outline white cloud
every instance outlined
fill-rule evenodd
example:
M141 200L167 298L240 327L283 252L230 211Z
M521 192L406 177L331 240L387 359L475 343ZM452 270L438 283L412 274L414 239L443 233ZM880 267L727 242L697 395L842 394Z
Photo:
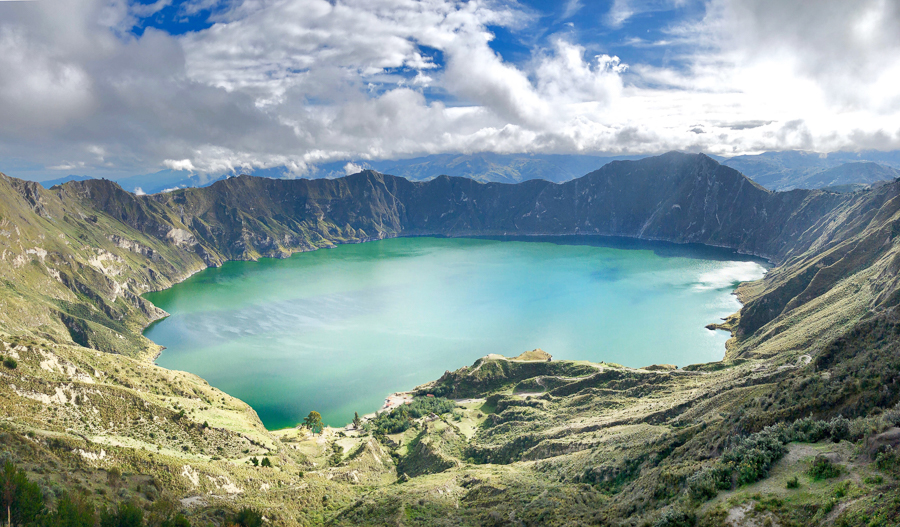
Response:
M569 18L573 16L583 8L583 4L578 0L567 0L561 19L564 20Z
M356 174L363 171L362 167L356 163L348 162L343 168L346 175Z
M150 171L154 166L195 172L229 173L283 165L294 175L305 175L315 163L351 158L364 159L453 151L654 153L670 149L702 150L723 154L782 149L900 148L900 90L900 7L889 0L826 0L813 6L801 0L708 0L705 18L671 28L664 41L632 40L633 46L669 47L676 56L662 66L628 62L557 34L522 63L512 64L491 49L492 27L524 28L538 20L515 3L498 0L296 0L196 1L180 6L183 12L215 11L213 26L178 38L148 27L140 38L128 32L138 17L164 9L169 0L144 5L118 0L48 0L34 3L3 3L0 21L0 156L24 158L57 169ZM680 0L616 0L606 22L622 25L632 16L677 5ZM572 16L582 3L570 0L563 13Z
M193 164L190 159L175 160L170 159L166 159L163 163L165 167L172 170L183 171L192 171L195 169Z
M614 0L606 17L608 25L615 28L621 27L624 23L635 14L630 1L628 0Z

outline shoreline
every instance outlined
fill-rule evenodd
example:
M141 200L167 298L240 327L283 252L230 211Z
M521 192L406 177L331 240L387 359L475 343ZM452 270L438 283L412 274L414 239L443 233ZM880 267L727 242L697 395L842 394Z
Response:
M749 252L725 245L720 245L692 242L679 242L660 238L615 234L575 233L550 234L542 233L517 233L477 234L465 233L454 235L431 233L388 234L381 236L364 238L352 241L341 241L328 245L309 247L298 247L282 251L279 255L245 259L226 259L218 265L207 264L192 270L176 279L167 287L156 289L149 289L138 296L158 309L156 305L145 298L145 294L164 291L184 282L201 272L213 268L218 268L230 262L254 262L263 259L286 259L301 253L336 248L341 245L352 245L382 240L405 238L486 239L509 238L572 238L577 237L605 239L620 239L669 244L677 246L696 246L730 250L736 255L754 258L764 262L759 262L766 271L762 278L778 265L772 256ZM373 412L360 416L364 420L370 420L381 413L392 410L412 400L412 391L393 392L387 396L382 407ZM150 358L150 364L161 369L169 370L156 362L167 347L157 343L143 335L151 326L171 316L168 312L160 309L165 314L150 321L139 331L141 336L158 348ZM734 338L734 329L719 322L705 325L705 329L727 331L730 335L729 341ZM741 282L729 293L736 296L740 305L738 311L720 320L726 321L739 313L744 304L738 292L740 285L749 282ZM296 429L299 425L267 430L274 432L283 430ZM226 395L242 402L252 409L245 401L224 391ZM729 352L727 342L721 361L726 358ZM203 377L186 371L205 381Z

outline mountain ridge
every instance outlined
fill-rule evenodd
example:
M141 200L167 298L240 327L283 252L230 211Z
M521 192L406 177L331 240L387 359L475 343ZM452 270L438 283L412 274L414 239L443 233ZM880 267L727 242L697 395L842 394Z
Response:
M48 460L96 475L118 464L165 481L154 488L178 497L199 496L227 509L234 501L272 508L280 523L399 524L458 515L477 525L516 514L531 521L627 524L657 522L672 506L710 522L733 509L722 500L700 506L683 497L692 489L692 474L718 466L735 436L753 438L770 425L786 426L798 419L852 417L857 428L881 431L900 422L887 417L900 399L900 364L890 358L900 339L900 181L852 194L802 190L773 193L707 156L673 153L646 160L614 163L563 185L537 180L511 185L448 177L418 183L369 171L333 180L278 180L241 176L206 187L138 197L110 181L69 182L50 190L2 175L0 185L0 348L20 366L0 373L0 402L9 418L0 425L12 451L39 475L46 474ZM293 252L404 235L514 234L614 235L722 245L767 256L778 265L762 280L740 285L741 310L721 325L735 335L722 362L662 371L563 361L526 364L488 357L416 390L422 396L458 393L478 400L459 407L460 424L445 416L383 439L330 432L321 441L297 430L266 432L252 410L191 376L149 365L158 348L139 334L149 322L165 315L140 297L144 291L165 288L199 270L231 260L289 256ZM249 466L249 455L269 456L278 468L267 473ZM846 511L868 511L869 502L856 500ZM787 506L779 515L807 510L803 504ZM353 453L332 465L332 450ZM891 483L865 487L874 496ZM208 519L216 515L212 506L196 513ZM754 503L751 489L734 494ZM146 504L148 494L124 493ZM374 489L361 494L360 481ZM799 471L792 460L785 470Z

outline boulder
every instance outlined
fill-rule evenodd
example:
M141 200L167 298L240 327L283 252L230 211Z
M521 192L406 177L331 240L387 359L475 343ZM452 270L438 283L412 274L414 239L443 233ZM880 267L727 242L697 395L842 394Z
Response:
M878 453L887 450L888 448L895 449L900 445L900 428L894 427L867 439L865 450L870 459L874 459Z

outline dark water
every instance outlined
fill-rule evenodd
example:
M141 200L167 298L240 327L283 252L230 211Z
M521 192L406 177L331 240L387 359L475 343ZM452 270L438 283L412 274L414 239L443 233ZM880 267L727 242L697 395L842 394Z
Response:
M738 310L739 304L731 292L738 281L760 278L765 271L760 262L720 249L609 238L568 238L486 239L400 238L298 254L286 260L266 259L256 262L230 262L220 268L206 270L167 290L145 296L172 316L149 327L145 336L167 347L157 361L163 367L196 373L220 389L249 403L270 430L295 425L311 410L319 411L329 425L344 425L354 416L378 410L387 394L408 389L495 352L509 357L540 346L556 358L614 362L636 367L657 363L688 364L722 359L727 333L707 330L704 326Z

